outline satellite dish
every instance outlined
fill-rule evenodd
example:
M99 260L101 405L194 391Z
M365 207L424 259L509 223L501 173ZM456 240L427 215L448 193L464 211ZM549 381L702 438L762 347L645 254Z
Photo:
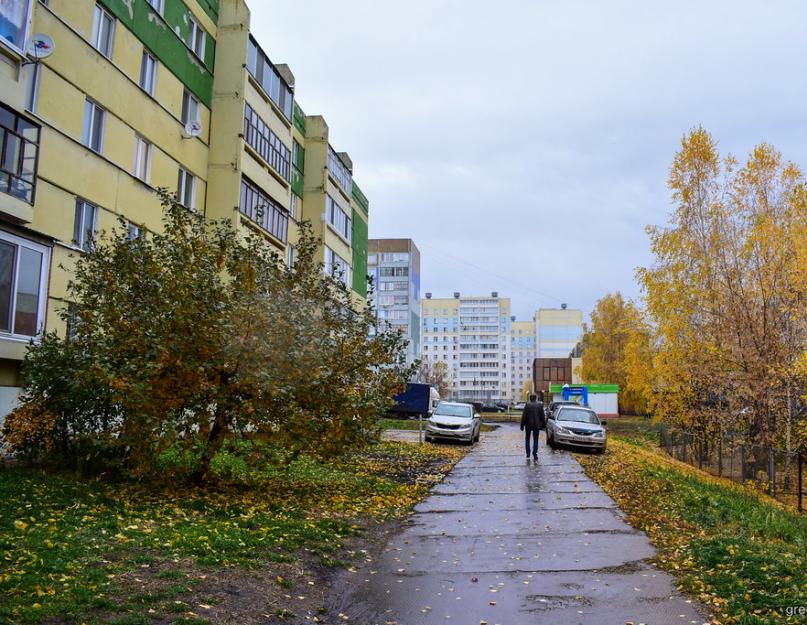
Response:
M37 33L30 37L26 45L26 53L37 61L49 57L53 52L55 48L55 45L51 37L42 33Z
M184 130L186 137L190 138L197 137L201 134L202 129L202 125L200 121L196 120L189 120L185 125Z

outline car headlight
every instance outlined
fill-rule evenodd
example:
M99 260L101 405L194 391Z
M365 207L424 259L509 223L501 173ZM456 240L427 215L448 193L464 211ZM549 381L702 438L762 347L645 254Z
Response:
M602 438L605 436L605 432L603 431L598 431L593 434L594 437Z
M466 431L472 428L472 424L467 424L469 425L464 425L459 427L458 429L461 431Z
M571 435L573 433L568 429L564 427L560 426L556 426L556 428L559 433Z

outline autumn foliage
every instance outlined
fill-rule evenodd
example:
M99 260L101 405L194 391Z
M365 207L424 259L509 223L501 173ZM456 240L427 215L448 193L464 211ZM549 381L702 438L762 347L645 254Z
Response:
M69 338L50 333L30 349L23 367L26 384L21 407L7 418L3 434L14 453L34 459L59 460L71 465L113 465L138 475L169 468L207 479L211 463L227 441L245 440L242 450L263 445L276 449L284 462L303 453L327 458L368 441L373 436L373 421L411 374L404 364L405 341L398 333L368 333L376 318L369 304L358 306L339 276L326 275L317 253L321 245L304 223L293 269L288 267L259 235L239 235L230 222L210 222L180 206L164 194L164 232L129 241L119 231L101 237L92 250L78 258L70 293L73 304L62 313L70 329Z
M671 168L669 182L675 206L666 227L649 227L654 263L637 271L655 337L655 352L645 368L649 399L656 414L666 420L709 436L728 431L745 436L754 443L773 444L791 449L807 442L807 365L807 193L802 172L768 144L757 145L742 164L733 156L720 157L715 140L700 127L685 136Z

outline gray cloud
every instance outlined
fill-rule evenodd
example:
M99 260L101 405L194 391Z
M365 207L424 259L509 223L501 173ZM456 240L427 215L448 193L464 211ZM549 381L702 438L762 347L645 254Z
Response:
M744 157L757 142L770 141L795 162L807 163L807 42L803 34L807 5L798 1L649 2L561 0L483 2L475 0L411 0L407 2L304 0L284 3L252 1L253 31L273 61L289 63L297 78L297 97L305 112L326 115L333 144L353 156L356 178L371 201L370 235L412 237L423 251L423 288L437 294L497 291L512 297L515 314L527 319L537 306L557 305L561 300L589 311L600 295L617 289L635 297L634 267L651 262L644 225L664 223L670 204L666 184L668 166L684 132L701 123L716 137L722 149Z

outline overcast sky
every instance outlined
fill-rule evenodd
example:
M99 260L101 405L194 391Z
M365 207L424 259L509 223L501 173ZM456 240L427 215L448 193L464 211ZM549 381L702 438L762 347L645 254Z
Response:
M666 181L669 165L685 131L702 124L726 151L745 157L755 144L767 140L798 164L807 167L807 3L800 0L651 1L579 0L407 0L401 3L382 0L249 0L253 32L274 63L288 63L296 76L296 99L307 114L324 114L333 146L354 159L354 177L370 200L370 237L411 237L422 252L422 292L484 294L493 290L511 298L514 314L528 320L538 307L554 307L563 302L589 313L599 296L617 290L638 297L633 269L651 262L645 225L664 223L671 207Z

